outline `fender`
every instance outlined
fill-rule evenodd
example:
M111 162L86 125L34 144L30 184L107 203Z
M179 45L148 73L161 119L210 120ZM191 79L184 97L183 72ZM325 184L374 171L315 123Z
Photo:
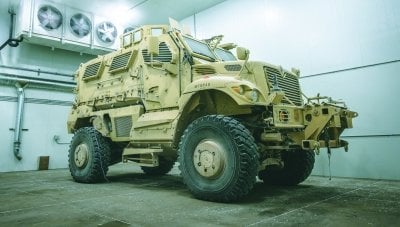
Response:
M260 105L265 106L266 100L263 94L256 85L246 80L241 79L237 77L227 76L217 75L219 76L206 76L195 81L188 85L179 100L179 108L183 109L186 104L190 99L193 95L200 91L211 90L217 90L222 92L226 94L230 97L239 105ZM258 94L258 98L255 102L251 96L252 92Z

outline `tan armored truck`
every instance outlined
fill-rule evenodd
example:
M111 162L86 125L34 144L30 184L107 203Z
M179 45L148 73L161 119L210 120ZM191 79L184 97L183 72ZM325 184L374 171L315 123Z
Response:
M234 44L221 44L222 35L206 40L199 40L183 32L177 26L155 25L140 27L121 36L121 48L115 52L98 57L80 66L76 73L76 98L68 119L68 132L74 134L69 151L69 167L73 179L78 182L91 183L105 180L109 165L121 162L132 162L140 165L145 174L162 175L170 171L176 161L178 161L183 181L197 199L226 202L237 200L249 193L258 177L267 184L295 185L305 180L310 174L314 165L314 153L323 147L332 148L347 147L347 142L339 138L344 129L352 127L352 119L358 114L347 109L344 103L334 101L327 97L303 98L299 83L299 70L286 70L281 67L262 62L248 61L249 53L247 49L237 47L235 56L230 50L235 48Z

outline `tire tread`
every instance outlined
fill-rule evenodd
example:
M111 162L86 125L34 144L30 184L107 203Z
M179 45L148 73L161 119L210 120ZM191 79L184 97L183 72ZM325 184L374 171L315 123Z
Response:
M108 167L111 160L110 145L110 141L106 138L101 135L97 130L92 127L84 127L79 129L78 129L72 139L70 146L68 157L69 161L69 167L71 175L75 181L82 183L94 183L103 181L107 180L106 175L108 171ZM86 175L80 176L75 173L77 167L73 165L72 154L75 149L73 142L81 136L86 136L91 140L86 142L93 143L93 152L92 156L93 160Z
M233 118L220 115L207 115L192 122L184 132L179 143L178 158L180 164L179 168L183 177L183 182L187 185L189 189L196 198L204 200L222 202L230 202L235 201L243 197L249 193L255 183L256 179L258 164L258 154L254 139L250 132L243 125ZM236 147L238 148L240 158L239 167L239 178L229 190L217 195L195 190L191 190L190 182L187 180L188 176L182 164L185 151L182 148L183 144L187 139L188 133L194 129L198 125L205 122L211 122L220 126L227 132L230 134Z

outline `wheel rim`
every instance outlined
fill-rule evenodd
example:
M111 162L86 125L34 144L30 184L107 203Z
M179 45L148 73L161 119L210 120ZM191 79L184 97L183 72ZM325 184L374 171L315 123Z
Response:
M225 154L226 152L223 146L217 142L212 140L204 140L199 143L195 149L193 157L193 163L197 172L202 176L208 178L217 178L222 172L225 166Z
M83 143L81 144L80 144L75 148L74 157L74 161L76 166L80 168L84 167L87 164L88 160L88 150L89 150L87 145Z

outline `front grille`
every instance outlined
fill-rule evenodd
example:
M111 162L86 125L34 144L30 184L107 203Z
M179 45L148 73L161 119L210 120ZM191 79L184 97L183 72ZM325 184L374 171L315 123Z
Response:
M289 73L285 72L282 74L278 69L266 66L265 65L264 70L264 71L268 80L270 85L270 89L272 89L272 86L275 85L275 77L276 77L277 84L280 89L284 92L286 97L296 105L301 106L303 103L300 88L299 81L297 77ZM282 100L282 104L283 103L289 104L290 103L286 100Z
M101 62L96 62L96 63L86 66L83 76L83 79L86 79L96 77L98 76L100 67L101 66Z
M115 122L116 134L117 137L129 137L130 135L130 131L132 127L132 117L130 116L122 116L124 117L119 117L115 118Z
M130 51L123 54L115 56L112 61L111 65L109 69L110 72L113 72L121 70L128 68L128 64L132 54L132 51Z
M156 57L154 54L153 59L153 63L154 61L165 62L171 62L172 58L172 54L165 42L161 42L159 45L159 53ZM151 57L147 49L143 49L142 52L143 58L145 62L151 62Z

